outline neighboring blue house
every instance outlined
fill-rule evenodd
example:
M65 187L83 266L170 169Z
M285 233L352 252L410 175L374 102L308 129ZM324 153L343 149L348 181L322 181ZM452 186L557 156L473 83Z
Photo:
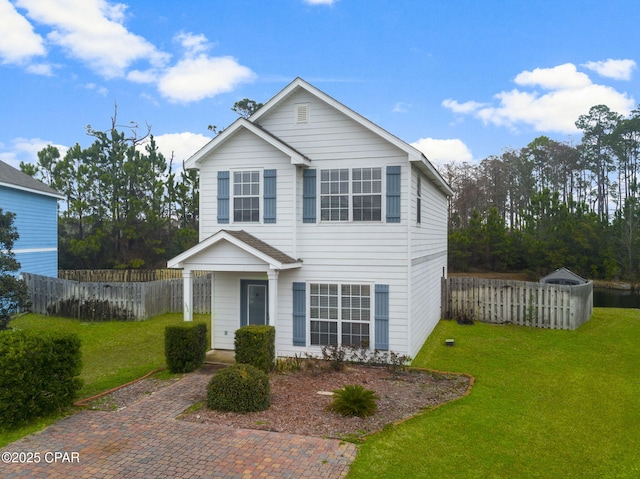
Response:
M66 198L59 193L43 183L0 161L0 208L5 212L9 211L15 214L14 224L19 234L19 238L14 245L13 251L21 266L21 272L25 272L53 277L57 277L58 263L57 200Z

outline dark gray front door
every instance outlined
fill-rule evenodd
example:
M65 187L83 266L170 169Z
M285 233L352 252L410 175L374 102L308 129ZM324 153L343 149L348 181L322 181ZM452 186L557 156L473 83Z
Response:
M244 326L250 324L261 325L268 324L268 281L258 280L242 280L241 285L241 325Z

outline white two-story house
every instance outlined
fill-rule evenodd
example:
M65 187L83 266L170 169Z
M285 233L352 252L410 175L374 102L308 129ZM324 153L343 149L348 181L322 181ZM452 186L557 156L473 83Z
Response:
M318 354L323 346L337 344L365 346L415 356L439 320L441 305L441 278L447 274L447 202L452 190L422 153L298 77L247 119L239 118L186 162L186 167L200 170L200 243L169 261L168 267L184 269L184 320L192 320L192 271L203 270L213 272L211 333L213 349L233 349L235 329L248 324L271 324L276 328L276 353L280 356L309 353Z

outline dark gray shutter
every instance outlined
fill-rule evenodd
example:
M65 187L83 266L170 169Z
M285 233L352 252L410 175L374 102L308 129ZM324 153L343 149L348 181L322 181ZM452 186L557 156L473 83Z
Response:
M218 171L218 178L217 215L218 223L225 224L229 223L229 171Z
M382 350L389 350L389 285L381 284L375 284L375 349Z
M316 169L307 169L303 171L303 223L316 223Z
M386 170L386 221L389 223L400 223L400 213L401 203L400 199L401 183L401 166L388 166Z
M293 282L293 346L306 346L306 283L302 282Z
M273 169L264 170L264 199L263 203L264 211L264 215L263 219L264 223L276 223L276 174L277 170Z

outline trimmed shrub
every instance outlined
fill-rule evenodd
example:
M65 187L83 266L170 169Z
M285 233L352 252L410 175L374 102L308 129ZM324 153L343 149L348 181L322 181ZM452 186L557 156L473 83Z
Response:
M212 377L207 387L207 406L211 409L242 413L266 410L270 404L270 390L269 377L264 371L247 364L235 364L221 370Z
M266 325L248 325L238 329L235 334L235 357L236 363L247 364L251 365L268 373L273 369L275 362L275 327Z
M11 429L24 424L35 418L61 411L72 404L79 390L82 386L82 381L78 378L81 368L80 340L77 335L56 332L34 331L5 331L0 334L0 429Z
M167 326L165 329L165 355L168 368L173 373L185 373L193 371L201 367L204 363L206 357L207 343L207 326L203 323L196 323L187 325L173 326Z
M346 385L341 389L333 390L334 396L333 402L328 407L328 409L344 416L357 416L363 418L373 415L377 412L377 401L381 398L376 395L375 391L366 389L361 385Z

